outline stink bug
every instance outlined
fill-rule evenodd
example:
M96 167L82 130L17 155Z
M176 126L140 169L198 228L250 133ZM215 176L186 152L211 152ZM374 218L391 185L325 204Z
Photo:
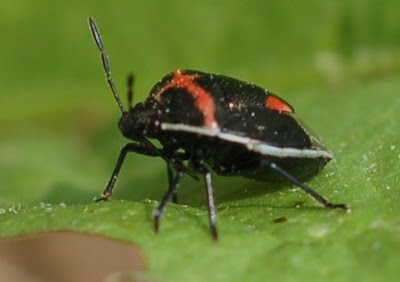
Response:
M218 239L216 212L212 182L211 171L221 175L234 175L262 181L272 181L284 179L301 188L324 206L333 209L349 209L346 204L336 204L330 202L302 182L316 174L333 158L332 154L312 132L297 118L291 105L276 95L255 85L222 75L206 73L192 70L176 70L166 75L153 87L145 101L133 105L133 75L128 78L128 110L123 106L116 89L110 70L108 58L98 29L93 18L89 17L89 26L101 56L104 70L108 84L122 113L118 125L124 137L133 141L123 147L109 182L99 200L106 200L110 199L121 167L128 152L161 157L166 161L169 181L168 189L154 213L154 227L156 234L159 229L160 218L167 203L171 200L177 202L176 194L178 185L185 174L197 179L197 174L203 175L205 181L210 225L213 238ZM163 147L157 148L149 139L158 140Z

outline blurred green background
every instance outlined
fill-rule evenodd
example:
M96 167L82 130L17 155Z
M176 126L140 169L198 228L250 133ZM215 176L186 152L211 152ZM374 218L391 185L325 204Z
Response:
M337 230L347 247L362 233L372 234L371 242L388 242L387 251L375 257L361 248L354 260L342 264L340 259L327 258L326 272L318 272L317 278L325 278L332 273L343 273L342 279L351 278L352 269L365 263L358 260L365 256L375 258L366 265L388 259L388 263L364 273L366 279L384 274L395 276L395 261L390 250L399 250L398 196L400 149L398 129L400 77L400 1L210 1L41 1L3 0L0 10L0 128L0 201L3 235L59 228L72 228L101 233L142 243L148 254L152 271L161 277L184 281L182 277L203 281L208 264L200 263L189 270L173 272L168 269L168 253L163 253L163 239L173 248L176 238L167 237L177 233L202 241L198 249L209 245L204 199L203 185L187 178L181 186L180 201L188 206L171 207L170 232L154 243L151 233L151 211L155 203L146 199L159 200L168 182L163 161L135 155L129 156L117 185L114 198L141 203L143 234L136 237L127 229L121 233L92 224L70 223L69 217L54 226L40 216L35 226L35 217L31 212L39 202L77 204L69 207L72 216L89 206L95 209L104 207L89 202L103 190L120 150L125 143L116 126L120 113L106 85L99 55L87 27L87 16L92 15L98 23L110 59L113 75L120 93L125 100L127 73L136 73L136 101L143 100L154 83L168 72L177 68L187 68L223 74L256 83L278 94L293 105L298 113L323 139L336 155L337 161L331 164L309 184L334 201L349 202L356 211L350 216L326 211L300 192L293 193L289 186L274 186L233 178L216 178L217 201L220 205L220 217L224 231L233 241L225 240L226 244L254 243L252 236L243 231L251 225L265 236L266 251L271 241L296 242L266 269L251 263L241 274L261 270L288 280L294 278L278 272L298 260L319 261L309 249L301 249L301 243L314 244L313 239L306 236L298 228L312 228L312 223L334 224L331 239ZM235 256L244 257L240 252L231 255L233 259L220 271L226 273L219 278L232 281L229 268L239 270L235 264ZM306 263L298 278L313 277L320 268ZM207 250L212 258L225 258L228 254L222 243L218 248ZM291 228L272 223L274 216L293 218ZM391 232L376 235L366 229L378 225ZM131 205L115 201L116 211L130 209ZM305 253L303 257L286 260L293 252ZM177 228L180 216L192 219ZM350 240L346 235L357 227L361 228ZM13 215L14 207L23 204L19 215ZM200 225L199 230L186 231L189 225ZM181 208L192 214L201 213L201 219L187 215ZM347 253L344 248L334 254L341 257ZM347 229L340 225L346 220L350 222ZM307 208L293 208L304 204ZM157 255L157 264L152 260Z

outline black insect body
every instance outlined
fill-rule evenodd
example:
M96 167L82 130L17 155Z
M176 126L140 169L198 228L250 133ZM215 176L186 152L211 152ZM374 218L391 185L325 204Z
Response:
M101 53L102 60L108 83L123 115L118 124L123 135L134 142L128 144L122 149L113 173L101 199L106 200L110 198L121 167L128 151L145 155L162 157L167 163L169 186L154 215L154 229L158 233L160 217L168 201L177 202L176 191L182 177L186 174L196 179L198 174L202 174L205 180L211 230L214 239L218 238L216 213L211 176L211 171L224 175L234 175L263 181L288 180L302 189L327 208L348 210L348 205L331 203L302 182L318 173L334 156L296 116L292 106L274 94L255 85L225 76L190 70L177 70L163 77L153 88L145 101L132 106L133 94L133 76L129 76L128 89L129 108L125 110L118 95L111 75L107 56L97 27L93 19L89 17L89 25L97 46ZM162 144L162 148L156 148L148 139L156 139Z

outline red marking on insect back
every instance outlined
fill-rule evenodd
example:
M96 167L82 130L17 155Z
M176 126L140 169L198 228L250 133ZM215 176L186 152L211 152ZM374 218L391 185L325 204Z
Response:
M283 100L277 96L273 94L269 93L265 99L265 104L267 108L273 110L281 112L294 113L294 111L293 107Z
M164 86L156 96L159 99L163 92L171 88L177 87L186 89L195 100L195 105L197 109L203 113L204 119L204 127L213 128L219 127L215 117L216 108L215 110L215 104L209 92L194 82L195 77L196 78L200 76L197 74L185 74L180 70L176 70L173 74L173 78L168 84Z

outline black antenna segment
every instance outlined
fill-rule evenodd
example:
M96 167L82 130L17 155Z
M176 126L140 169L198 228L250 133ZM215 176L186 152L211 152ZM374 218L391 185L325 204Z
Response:
M103 67L107 80L109 86L120 109L123 114L127 112L123 105L119 96L113 79L111 75L110 66L107 53L105 51L102 39L101 38L100 33L96 24L93 18L89 17L88 19L89 27L93 36L95 42L101 54L101 56Z

